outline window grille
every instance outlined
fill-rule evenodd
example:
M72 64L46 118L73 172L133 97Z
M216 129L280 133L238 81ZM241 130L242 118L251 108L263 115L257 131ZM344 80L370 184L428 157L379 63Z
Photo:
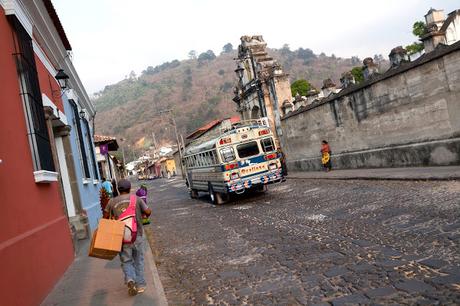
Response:
M42 170L55 171L55 167L51 149L51 145L42 102L41 93L31 37L14 15L10 15L9 19L14 31L13 35L15 50L14 57L15 57L20 86L20 94L23 100L25 111L28 132L28 136L32 154L34 167L35 171Z
M77 104L72 100L69 100L71 107L73 111L74 118L74 122L76 126L77 130L77 145L79 146L81 159L84 173L83 173L85 178L91 178L88 163L84 140L81 125L81 121L79 115Z
M91 132L88 121L85 119L83 120L87 131L88 145L90 149L90 157L92 162L94 174L94 176L96 179L100 179L99 178L97 167L97 163L95 159L94 146L91 135Z

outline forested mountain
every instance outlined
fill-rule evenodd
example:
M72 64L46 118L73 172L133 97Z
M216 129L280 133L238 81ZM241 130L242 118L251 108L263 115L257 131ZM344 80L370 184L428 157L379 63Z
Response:
M190 59L181 61L176 60L154 67L149 66L138 76L132 73L123 80L115 84L106 86L103 90L95 94L94 100L98 113L96 119L96 133L126 138L128 143L139 150L147 148L152 144L152 132L154 132L158 143L173 142L173 129L167 119L167 114L157 114L163 109L173 109L179 132L185 135L209 121L215 119L235 115L236 104L232 100L234 87L236 80L234 59L237 55L236 51L227 45L218 57L210 50L197 56L191 51L189 55ZM268 49L269 55L278 60L290 77L291 82L300 79L306 79L315 87L320 88L323 80L331 77L338 85L341 73L349 70L353 67L362 65L358 58L346 59L334 56L316 55L309 49L300 49L292 51L285 45L282 49Z

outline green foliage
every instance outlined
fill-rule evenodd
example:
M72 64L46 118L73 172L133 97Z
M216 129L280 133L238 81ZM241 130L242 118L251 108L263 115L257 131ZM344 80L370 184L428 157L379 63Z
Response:
M352 56L351 59L351 63L352 65L356 65L361 63L361 59L360 61L359 57L355 56Z
M201 62L214 60L216 57L216 56L212 50L208 50L208 51L201 53L198 57L198 61Z
M363 68L359 66L357 67L352 68L351 72L354 78L356 83L358 84L364 81L363 70Z
M427 33L427 29L425 23L422 21L416 21L413 25L412 34L420 38ZM415 42L411 44L406 46L405 48L409 55L412 55L420 52L424 50L424 44L420 42Z
M311 85L308 81L303 79L301 79L294 81L291 85L291 92L294 97L296 94L300 94L302 96L306 96L310 90L311 89Z
M425 23L422 21L417 21L413 24L413 28L412 32L415 36L419 37L419 38L425 34L426 34L427 30Z
M99 92L97 95L99 96L94 102L98 111L102 111L110 109L117 106L122 105L129 101L135 100L143 95L148 87L144 83L137 80L131 80L127 79L116 84L106 86L103 91Z
M158 73L167 69L172 69L177 67L180 65L180 61L176 59L170 62L166 62L153 68L152 66L148 66L147 69L142 71L142 75L153 75ZM131 74L130 77L131 79Z
M223 46L222 54L229 53L231 53L233 50L233 45L231 43L227 43L227 44Z
M411 44L406 46L405 48L408 54L411 55L415 54L424 50L424 44L422 43L415 42Z
M189 51L188 55L189 59L193 59L192 60L197 58L197 55L195 50L190 50L192 51Z
M187 114L188 119L186 125L187 133L190 133L209 122L212 120L220 118L217 105L220 101L220 97L212 97L204 102L197 108Z
M297 59L298 58L303 60L303 65L306 65L310 63L311 61L312 60L316 58L316 56L311 49L305 48L307 49L300 48L296 51L297 55Z
M221 89L219 90L225 93L230 92L230 91L233 87L233 83L228 81L225 82L225 83L221 85L219 89Z

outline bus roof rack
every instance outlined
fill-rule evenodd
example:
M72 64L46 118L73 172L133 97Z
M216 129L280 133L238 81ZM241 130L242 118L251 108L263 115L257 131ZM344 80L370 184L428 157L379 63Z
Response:
M261 118L250 119L244 120L239 120L241 121L234 123L229 122L231 121L223 122L222 123L220 130L221 134L223 134L229 131L243 127L248 126L262 126L269 127L269 121L267 117L263 117Z

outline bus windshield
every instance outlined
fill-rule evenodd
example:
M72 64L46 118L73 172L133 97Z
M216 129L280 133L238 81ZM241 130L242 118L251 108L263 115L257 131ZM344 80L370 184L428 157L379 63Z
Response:
M252 142L245 143L237 146L237 149L238 155L240 158L244 158L253 156L259 154L259 149L258 145L256 141L252 141Z

